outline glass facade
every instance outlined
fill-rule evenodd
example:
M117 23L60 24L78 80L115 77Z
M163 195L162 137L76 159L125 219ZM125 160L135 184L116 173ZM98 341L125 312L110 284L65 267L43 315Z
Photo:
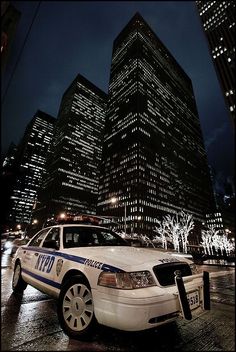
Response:
M172 214L181 210L191 213L197 221L205 221L205 214L211 209L213 198L207 162L195 100L191 81L167 49L140 15L136 14L114 41L109 88L108 105L105 126L104 145L102 157L101 172L99 191L98 214L117 216L119 224L118 228L123 228L126 214L127 232L150 233L155 225L156 219L168 213ZM114 203L110 203L112 196L118 200Z
M206 36L210 52L216 71L226 104L230 115L235 123L235 1L196 1L196 5L198 10L202 26Z
M45 165L47 156L50 152L51 141L55 122L55 118L41 111L37 111L37 112L27 127L24 135L18 147L17 153L15 158L16 162L16 179L10 199L11 203L11 210L9 216L9 220L16 223L30 223L32 215L32 211L38 196L38 192L41 185L43 176L45 172Z
M43 183L39 201L34 217L42 221L51 216L58 216L61 212L74 213L86 213L95 214L96 208L98 191L99 165L101 158L102 141L103 135L105 117L106 99L107 95L82 76L78 75L64 94L60 106L53 142L53 153L47 164L47 172L46 177Z

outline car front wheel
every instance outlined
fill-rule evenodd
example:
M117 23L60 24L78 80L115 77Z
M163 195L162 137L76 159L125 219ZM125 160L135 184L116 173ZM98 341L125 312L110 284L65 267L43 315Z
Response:
M27 285L27 284L23 279L21 275L21 266L19 262L17 262L15 266L14 271L12 282L12 288L15 293L21 293L26 289Z
M75 276L68 280L63 286L60 293L58 303L58 315L59 321L61 326L64 331L69 337L82 339L90 337L94 327L96 320L94 314L94 309L93 300L92 296L91 289L88 283L79 276Z

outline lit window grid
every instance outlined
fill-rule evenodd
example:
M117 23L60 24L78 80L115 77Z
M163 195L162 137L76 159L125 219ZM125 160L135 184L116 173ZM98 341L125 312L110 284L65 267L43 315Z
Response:
M35 200L37 197L37 192L41 185L43 173L45 172L46 154L48 151L53 132L54 124L44 120L43 118L36 116L27 127L25 137L28 141L25 145L20 166L25 173L17 179L17 185L13 191L11 198L12 204L12 215L13 213L17 222L29 222L31 217L32 210Z
M117 99L117 95L122 97L122 88L123 90L123 96L125 96L125 92L129 89L129 92L133 93L133 94L142 89L142 83L139 81L137 85L133 84L136 90L133 91L124 84L127 82L129 83L133 80L128 80L129 76L127 73L127 64L125 68L124 74L118 74L113 70L113 77L111 79L110 88L109 90L110 96L109 100L110 104L110 112L108 111L108 119L111 121L116 121L115 125L110 122L109 125L111 126L110 129L105 131L105 144L109 141L107 150L109 146L115 149L116 144L119 140L128 136L127 130L129 126L123 123L124 127L122 131L117 128L116 132L115 127L119 122L119 107L117 110L117 105L116 103ZM187 146L192 152L192 157L195 150L195 154L199 154L202 161L204 168L206 165L206 157L203 145L202 139L201 132L199 134L199 122L198 117L196 111L193 112L192 105L193 97L193 93L191 93L191 100L191 105L187 108L186 101L182 102L183 99L181 95L178 98L180 103L179 104L180 118L183 111L188 114L187 119L185 114L185 122L189 120L189 124L186 124L188 129L192 132L191 134L187 133L189 135L189 139L187 139ZM152 101L150 98L149 114L144 112L141 119L138 118L142 115L140 113L135 124L134 125L138 126L132 128L133 131L138 130L139 132L143 132L146 136L150 137L150 133L149 133L147 128L143 129L139 126L140 120L145 124L150 124L150 112L156 114L157 109L152 109L151 106ZM166 119L163 115L163 130L159 128L156 122L156 115L153 119L152 127L156 125L156 129L160 131L165 137L166 131L166 126L171 119L172 116ZM179 90L181 93L184 80L179 78L176 72L172 79L176 89L176 80L180 86ZM173 104L171 106L171 95L174 96L171 92L165 89L167 96L170 96L170 103L169 105L174 111L177 105ZM108 182L104 182L104 191L106 192L102 191L103 187L101 187L101 191L104 197L108 190ZM166 63L159 59L158 63L156 60L155 64L162 64L162 67L164 67ZM203 214L196 211L194 212L198 218L202 218ZM160 94L158 98L160 99L160 96L163 95L163 99L166 103L166 97L163 93L164 89ZM191 136L196 135L196 131L198 136L196 142L194 142ZM188 159L189 164L193 166L196 165L193 156L191 163ZM151 64L150 66L152 70L152 78L151 80L153 84L153 69L154 65ZM176 142L177 146L181 147L178 141L179 139L177 134ZM160 85L156 87L154 82L153 91L156 91ZM189 84L188 82L186 88L185 86L185 91L189 91ZM142 63L139 59L137 66L141 67ZM192 122L193 118L195 121L195 128L193 128ZM198 201L204 203L204 197ZM146 61L150 60L150 52L147 56L148 59ZM196 206L192 205L193 211L196 210ZM148 65L143 64L144 71ZM125 99L129 100L129 95L127 94ZM111 164L110 170L111 174L113 168ZM197 191L191 193L197 196ZM102 204L103 203L102 199L103 197L100 197L101 202L99 203ZM119 81L118 78L119 77L123 78L123 80ZM117 172L122 173L121 170L114 170ZM185 159L180 153L180 158ZM115 91L117 86L120 90ZM145 38L141 35L139 35L140 38ZM154 55L154 62L157 55ZM148 45L151 49L152 44ZM176 93L175 95L175 102L176 104ZM134 58L133 62L137 62ZM123 174L124 173L128 170L124 171L123 169ZM112 183L115 183L114 178ZM154 201L154 203L154 208L156 205ZM131 62L130 58L128 62ZM124 179L122 174L122 180ZM146 116L146 122L145 119L145 114ZM106 178L107 173L104 177ZM118 60L116 56L116 61ZM152 97L154 102L154 97ZM114 102L112 105L112 100ZM116 142L114 141L116 137ZM140 165L139 168L140 171ZM167 207L164 208L167 209Z
M234 78L235 74L235 32L235 3L231 1L218 2L216 1L210 6L210 2L201 2L197 1L197 6L204 29L205 30L216 71L219 79L224 96L231 90L233 90L235 86L235 82ZM234 103L235 99L230 96L225 99L230 114L234 120L235 118L235 110Z
M94 200L92 204L88 202L81 208L75 200L76 198L80 199L82 194L87 192L89 199L93 195L96 199L98 191L98 185L99 165L101 158L102 145L101 141L104 124L106 103L104 99L99 96L89 89L83 84L76 82L76 89L63 98L60 109L60 114L56 134L53 142L55 149L56 159L52 161L48 171L46 179L43 185L44 189L51 188L50 184L55 183L55 176L57 183L61 190L61 195L55 195L55 202L62 202L66 208L68 204L68 192L77 192L72 202L72 207L88 211L94 211L96 202ZM54 177L50 176L53 169L54 171Z

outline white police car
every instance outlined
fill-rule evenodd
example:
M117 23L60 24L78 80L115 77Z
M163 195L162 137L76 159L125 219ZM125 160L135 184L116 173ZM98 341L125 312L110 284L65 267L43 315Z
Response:
M12 288L15 293L22 293L28 284L53 297L58 299L58 315L60 323L65 333L74 338L80 338L90 334L96 322L104 325L122 330L133 331L148 329L171 321L182 315L187 319L191 319L193 312L197 313L203 309L209 309L209 276L205 275L205 280L202 274L192 274L189 260L185 259L180 260L155 249L131 247L119 235L104 227L70 223L44 228L31 239L28 244L19 248L13 260L14 275L13 273Z

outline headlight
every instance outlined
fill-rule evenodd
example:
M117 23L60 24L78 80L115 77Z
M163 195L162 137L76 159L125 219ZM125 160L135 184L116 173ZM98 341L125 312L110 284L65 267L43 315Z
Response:
M190 267L193 275L196 274L200 273L199 272L197 267L193 262L191 265L190 263Z
M98 281L98 285L103 286L120 289L130 289L143 288L147 287L154 286L156 285L152 276L150 272L148 271L141 271L139 272L122 273L118 273L102 272L99 276Z

